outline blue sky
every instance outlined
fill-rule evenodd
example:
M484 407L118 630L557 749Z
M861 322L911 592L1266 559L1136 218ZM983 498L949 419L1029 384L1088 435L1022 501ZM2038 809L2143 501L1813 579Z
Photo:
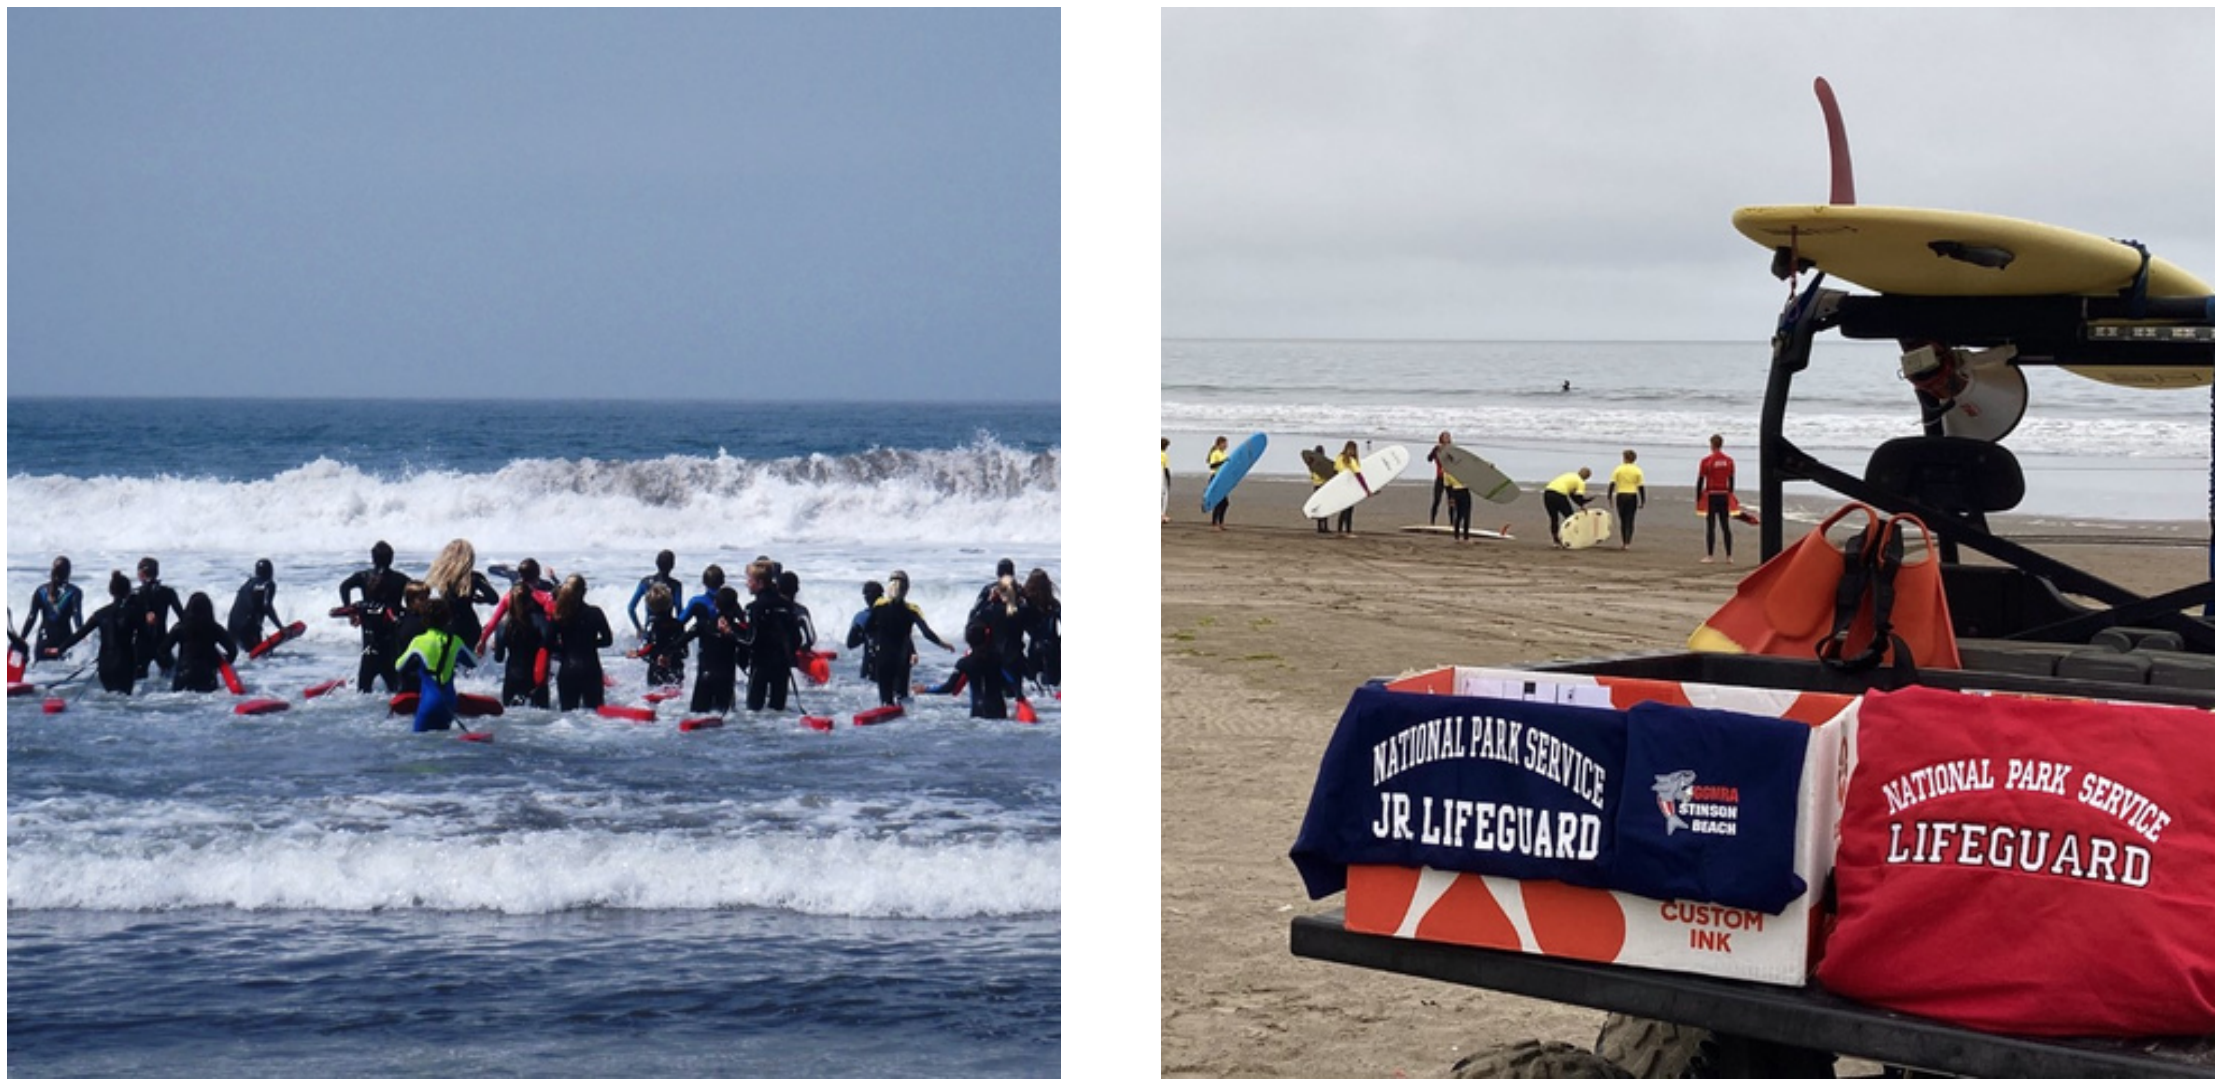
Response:
M119 395L1057 400L1060 389L1060 14L1055 10L12 10L8 13L8 388L12 394Z

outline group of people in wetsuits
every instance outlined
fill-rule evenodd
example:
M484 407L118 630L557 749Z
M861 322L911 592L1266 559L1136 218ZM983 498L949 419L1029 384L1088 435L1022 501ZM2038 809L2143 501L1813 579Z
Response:
M54 660L97 631L101 637L95 673L104 690L128 694L157 668L169 677L171 691L215 692L225 666L262 641L261 623L264 616L279 624L274 605L275 587L270 560L258 561L255 575L240 589L225 623L216 622L213 600L199 591L181 600L176 591L160 582L160 564L154 557L141 558L136 567L139 580L136 585L119 570L110 573L110 602L85 615L82 594L71 581L71 562L66 556L54 559L48 580L33 591L29 614L20 630L10 630L10 640L35 660Z
M599 707L605 685L600 653L616 641L604 611L586 602L587 580L577 573L558 582L533 559L488 570L511 581L504 593L477 569L473 546L458 538L443 548L422 580L395 571L393 548L382 540L370 549L371 565L341 581L339 615L361 629L363 644L356 689L418 693L417 728L445 729L454 716L456 670L476 667L488 654L503 667L502 700L507 705L551 706L566 710ZM767 556L747 564L737 587L715 563L702 574L702 592L687 599L668 549L656 558L656 572L642 579L626 608L639 644L625 656L645 661L651 689L684 686L690 656L696 664L692 712L729 712L744 673L748 710L786 710L792 676L819 638L808 609L797 601L801 579ZM126 694L157 665L172 678L172 690L215 691L223 665L262 641L262 620L280 627L271 561L262 559L237 593L227 624L217 624L208 594L196 592L183 602L159 581L157 560L141 559L137 588L119 570L111 578L112 603L86 616L65 556L32 595L30 616L10 640L21 643L36 631L35 657L55 659L96 630L103 633L97 671L104 689ZM1004 718L1006 693L1018 696L1026 679L1057 685L1059 604L1047 574L1038 568L1021 585L1008 558L982 592L965 625L968 650L949 679L934 688L910 685L917 658L912 631L951 651L907 597L909 580L902 570L865 586L866 607L854 619L847 645L863 651L861 675L878 684L883 703L896 703L914 693L955 693L972 688L974 717ZM476 609L494 606L483 625Z

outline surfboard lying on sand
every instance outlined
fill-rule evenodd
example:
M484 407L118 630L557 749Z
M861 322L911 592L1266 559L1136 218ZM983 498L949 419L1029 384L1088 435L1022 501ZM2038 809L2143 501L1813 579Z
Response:
M1409 525L1400 527L1399 531L1408 533L1450 535L1454 532L1450 525ZM1477 538L1500 540L1514 540L1509 523L1499 530L1479 529L1470 529L1470 535Z
M1444 471L1477 496L1496 503L1511 503L1521 495L1520 487L1488 461L1457 445L1448 445L1436 448L1437 462L1444 467Z
M1361 459L1359 470L1342 472L1314 491L1302 508L1305 517L1317 519L1335 515L1369 498L1398 477L1410 463L1411 455L1404 446L1392 445L1376 451Z
M1255 433L1231 451L1228 457L1213 475L1201 497L1201 511L1209 512L1223 499L1228 497L1265 451L1268 441L1264 433Z
M1596 508L1590 508L1579 511L1563 520L1560 529L1560 539L1563 546L1573 549L1588 548L1604 541L1611 535L1613 526L1612 517L1607 510Z

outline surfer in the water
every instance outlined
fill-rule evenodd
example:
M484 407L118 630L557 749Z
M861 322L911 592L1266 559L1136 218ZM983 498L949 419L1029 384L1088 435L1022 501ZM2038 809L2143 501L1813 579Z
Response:
M436 558L424 579L431 592L445 600L448 630L469 643L476 644L482 632L474 604L498 605L501 597L487 577L476 569L475 548L467 541L459 538L450 541Z
M159 583L159 562L151 557L143 557L137 567L141 583L132 594L131 605L137 617L135 629L135 677L144 680L148 675L150 665L159 665L165 673L171 669L172 659L165 640L169 616L173 614L183 618L184 608L175 590Z
M868 617L869 635L878 645L876 678L883 706L908 696L910 672L916 655L906 651L912 629L916 629L944 650L954 652L954 647L936 634L916 605L905 599L908 592L908 576L900 569L889 576L884 597L876 601Z
M844 642L848 648L860 650L860 679L873 680L877 645L871 638L869 620L873 604L884 594L884 586L878 580L867 580L862 587L862 594L866 607L855 614L852 625Z
M421 732L448 729L454 720L457 698L453 677L458 666L476 667L477 661L466 642L447 630L450 620L445 599L428 593L422 605L422 615L427 629L414 639L393 666L398 671L417 672L419 696L412 731Z
M1348 441L1335 460L1335 467L1339 473L1349 473L1358 474L1361 470L1361 455L1357 441ZM1354 531L1353 523L1356 503L1344 508L1337 518L1337 532L1341 535L1352 535Z
M1563 474L1547 484L1543 493L1543 501L1548 513L1552 540L1556 547L1565 546L1560 539L1560 526L1565 519L1574 515L1579 506L1587 505L1590 499L1585 493L1586 481L1592 476L1589 467L1582 467L1575 472Z
M393 550L386 541L378 541L371 549L372 566L352 575L340 584L342 608L351 610L351 618L362 630L363 650L356 690L368 693L374 680L382 681L389 692L399 691L395 663L399 649L395 636L405 590L410 578L392 569ZM361 592L360 601L350 599L353 592Z
M744 609L749 646L748 661L749 680L746 701L748 709L784 711L802 631L792 601L782 590L770 560L757 560L746 567L746 583L752 597Z
M732 586L720 590L721 613L715 616L700 615L685 629L684 641L698 643L696 680L690 704L693 713L726 713L732 709L743 647L740 640L741 604Z
M1620 525L1621 549L1627 551L1633 538L1636 514L1645 504L1644 474L1636 463L1635 450L1623 450L1623 462L1613 470L1608 488L1615 504Z
M614 637L603 610L586 602L587 583L582 575L574 574L566 579L557 592L551 658L555 663L559 709L594 708L602 705L604 685L598 650L613 645Z
M656 572L641 579L627 607L628 616L633 624L637 636L644 636L646 631L639 610L640 604L654 586L665 585L673 599L677 600L684 592L684 585L671 574L676 562L676 556L670 549L659 551L655 560Z
M65 555L54 559L50 571L50 580L34 589L30 601L30 613L17 637L21 640L30 637L34 626L37 630L33 659L44 660L60 656L62 643L74 641L73 635L84 623L81 592L70 582L71 562Z
M547 655L550 638L550 620L547 612L536 604L529 579L520 579L505 598L506 614L492 625L493 657L504 666L502 701L505 705L547 708L550 703L547 679Z
M960 657L951 674L943 683L932 687L920 686L913 688L916 694L955 694L971 687L969 715L974 718L1002 720L1007 718L1005 674L999 656L991 644L994 635L981 626L969 624L966 636L970 652Z
M725 577L721 565L713 564L706 567L702 576L703 592L689 599L676 615L683 624L691 623L698 615L716 618L719 614L717 602L719 590L725 586Z
M1696 491L1698 499L1703 502L1706 521L1707 553L1701 562L1713 564L1716 526L1720 524L1724 562L1732 563L1730 500L1734 491L1735 467L1734 460L1722 452L1723 438L1717 433L1709 438L1710 452L1699 464Z
M266 616L275 627L282 629L285 625L276 612L274 606L275 592L274 569L270 560L266 558L256 561L253 576L239 587L227 618L227 630L236 644L245 647L254 647L262 641L262 622Z
M1205 458L1208 468L1208 489L1211 481L1229 457L1227 436L1218 436ZM1225 531L1225 517L1229 506L1230 496L1224 496L1213 508L1211 519L1212 528L1219 531Z
M111 602L94 611L76 632L58 645L58 652L66 651L97 630L101 637L96 672L104 691L130 695L134 686L136 658L134 646L138 618L130 600L132 589L129 578L120 571L112 571L110 582Z
M215 692L221 684L219 660L227 663L236 658L238 649L229 632L215 620L212 600L204 593L195 591L187 601L181 621L168 632L164 645L165 655L174 655L175 665L172 677L172 691Z

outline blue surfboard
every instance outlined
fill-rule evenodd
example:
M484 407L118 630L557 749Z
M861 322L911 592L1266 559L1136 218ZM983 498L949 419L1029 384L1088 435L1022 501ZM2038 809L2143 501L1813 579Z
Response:
M1264 433L1256 433L1231 450L1227 459L1212 477L1201 498L1201 511L1208 512L1235 489L1266 449L1268 441Z

